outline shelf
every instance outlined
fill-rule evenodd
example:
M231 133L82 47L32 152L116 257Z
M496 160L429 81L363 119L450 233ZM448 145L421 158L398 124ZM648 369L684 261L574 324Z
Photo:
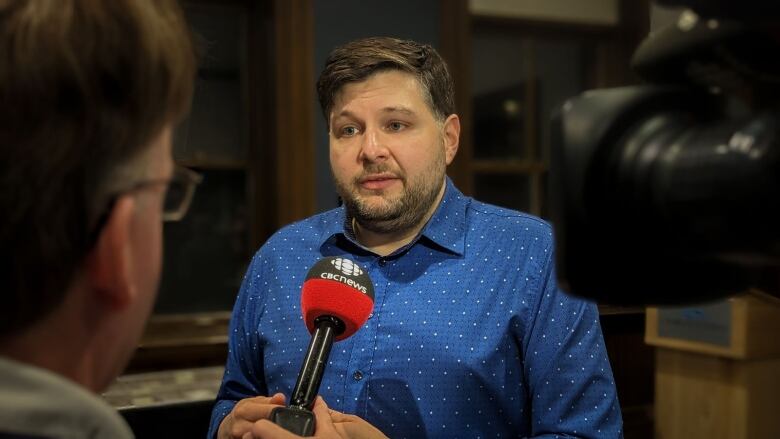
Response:
M598 307L600 315L604 316L607 315L645 315L645 307L637 306L621 306L605 304L599 304Z
M157 406L168 404L202 401L213 401L221 383L224 372L224 366L211 366L199 368L179 369L121 375L101 396L116 409Z
M510 160L503 159L473 160L472 167L473 171L477 173L508 174L538 174L545 173L548 168L547 164L542 162L534 161L510 159Z
M143 336L139 344L141 348L157 348L175 346L187 346L199 344L209 345L217 343L225 343L227 340L228 326L231 314L228 310L223 312L192 313L186 314L165 314L155 315L151 317Z
M227 311L178 314L160 314L151 316L137 349L125 373L132 373L192 367L215 366L223 364L227 351L229 327L231 312Z

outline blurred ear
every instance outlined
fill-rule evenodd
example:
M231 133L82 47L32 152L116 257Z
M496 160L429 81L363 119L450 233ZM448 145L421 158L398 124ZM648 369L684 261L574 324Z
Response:
M86 258L87 270L87 279L93 291L110 307L114 309L122 309L128 306L135 296L135 287L132 279L130 230L135 204L134 198L126 195L118 198L114 204L107 221L99 234L96 244Z
M453 160L456 155L459 145L460 128L460 123L458 115L452 114L448 116L443 125L443 135L445 150L446 165L449 165Z

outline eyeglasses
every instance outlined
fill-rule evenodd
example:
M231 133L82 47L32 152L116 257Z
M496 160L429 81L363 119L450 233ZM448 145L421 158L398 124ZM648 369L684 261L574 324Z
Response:
M189 208L196 188L203 178L201 174L181 166L176 166L170 179L155 179L138 182L130 187L117 192L111 197L103 213L99 218L90 236L90 242L93 244L105 224L112 209L118 197L123 194L162 184L168 186L163 204L162 219L166 222L174 222L183 219Z
M176 166L171 179L157 179L141 181L126 189L122 190L115 194L109 206L109 211L115 200L119 195L144 189L156 185L162 184L167 185L167 189L163 205L162 219L166 222L173 222L180 221L186 214L193 198L196 187L203 179L202 175L190 169L180 166Z
M186 214L189 208L197 186L203 179L202 175L185 167L177 166L170 180L160 182L168 185L163 206L163 221L170 222L180 221ZM148 184L154 184L151 180Z

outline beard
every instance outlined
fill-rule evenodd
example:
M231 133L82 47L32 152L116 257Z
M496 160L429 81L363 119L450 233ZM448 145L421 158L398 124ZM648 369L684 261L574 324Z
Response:
M392 169L388 164L366 163L361 174L348 183L340 180L334 176L334 182L338 192L342 199L349 216L353 217L362 227L375 233L396 233L408 230L420 225L431 208L440 192L444 179L446 168L443 151L435 157L426 169L417 176L410 178L402 171ZM366 175L390 172L398 177L402 184L402 190L400 194L394 196L383 194L379 190L370 196L360 194L360 182ZM381 203L370 203L367 197L375 198L381 196Z

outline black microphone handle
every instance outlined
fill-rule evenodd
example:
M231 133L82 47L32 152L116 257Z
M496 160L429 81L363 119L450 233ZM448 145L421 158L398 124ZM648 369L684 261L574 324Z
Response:
M289 407L278 407L273 410L270 417L274 423L295 434L306 437L314 434L316 419L311 410L319 388L333 342L334 337L343 333L345 326L341 320L333 316L326 315L315 318L315 328L291 398Z
M333 342L334 336L341 334L345 328L344 323L337 317L326 315L315 318L315 330L312 336L309 346L290 400L290 406L311 410L318 392Z

